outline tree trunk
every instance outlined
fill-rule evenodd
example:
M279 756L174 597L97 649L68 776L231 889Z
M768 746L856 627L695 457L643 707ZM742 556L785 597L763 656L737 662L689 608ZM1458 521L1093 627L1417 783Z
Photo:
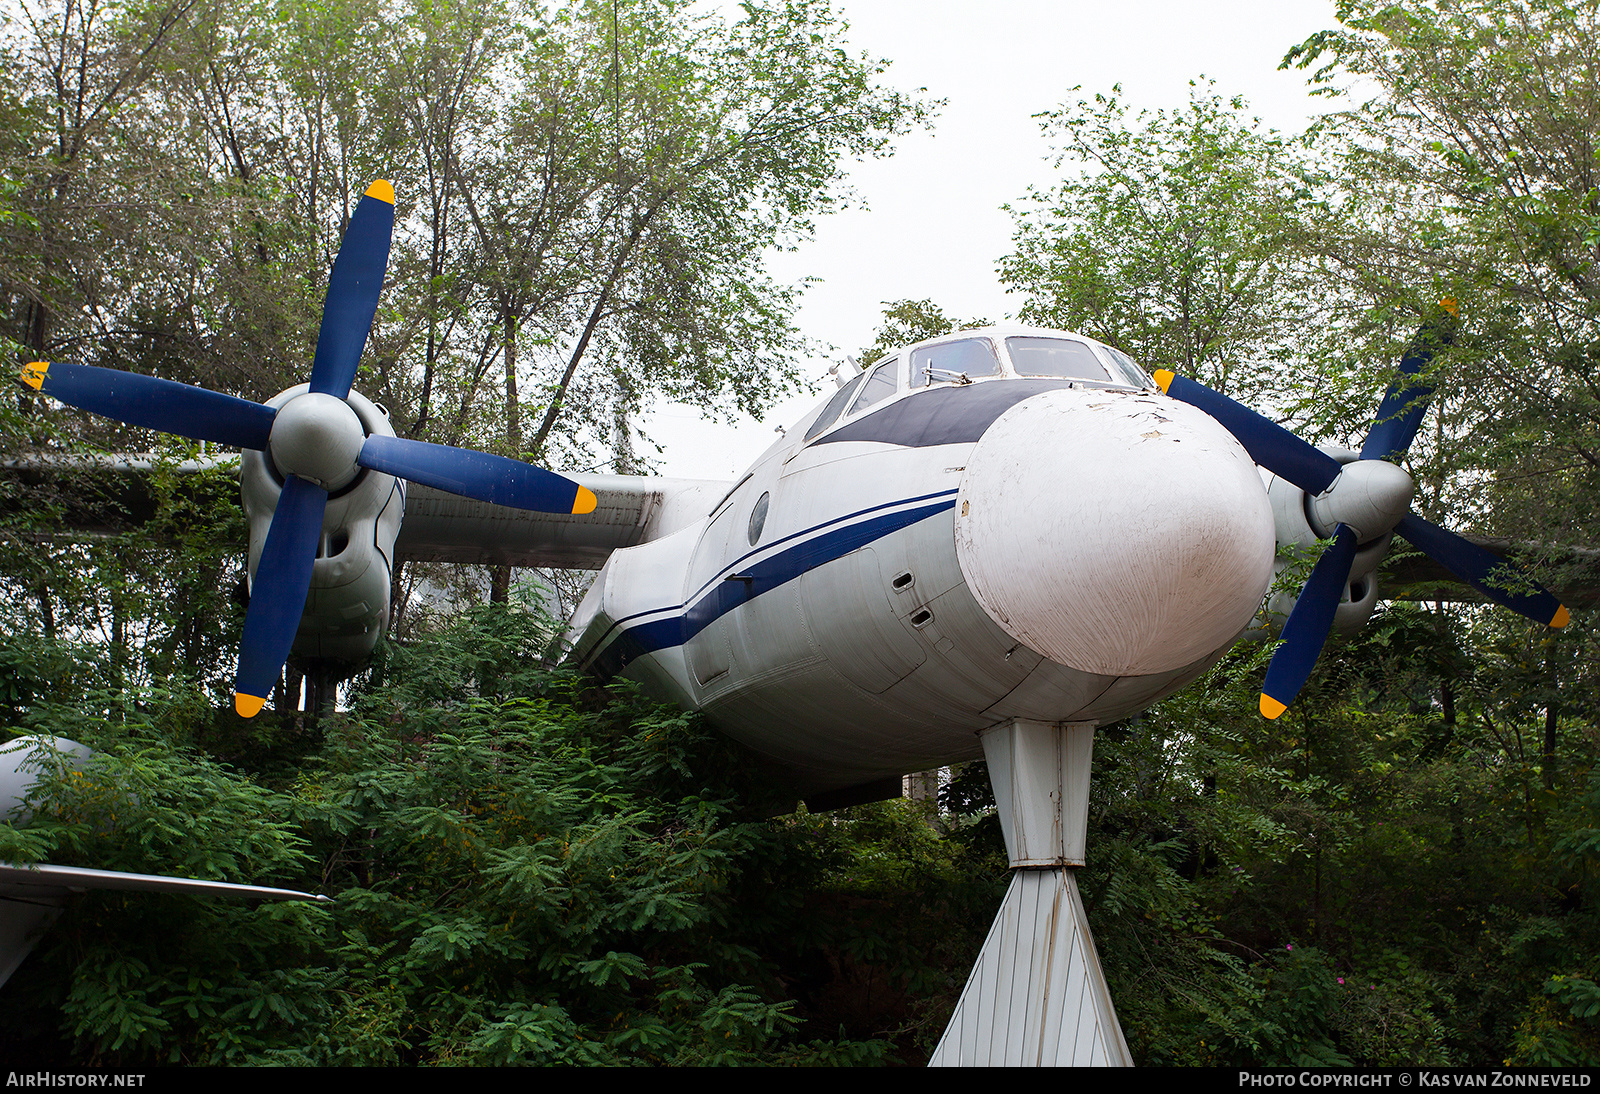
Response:
M633 400L625 384L619 375L613 410L613 473L620 475L631 475L639 473L633 450L629 420L629 414Z
M567 391L590 341L610 302L611 295L626 269L632 253L661 206L673 195L669 192L637 220L628 238L617 254L606 281L597 296L584 329L552 397L529 448L530 452L540 454L562 406Z
M517 354L516 350L517 316L509 303L502 303L502 319L505 332L504 349L506 380L506 440L509 453L513 458L521 458L521 433L517 383ZM509 589L511 582L511 567L507 565L490 565L490 604L500 604L509 602Z
M304 674L297 668L286 665L283 678L284 690L283 694L284 698L283 712L287 713L291 712L298 713L301 703L301 694L304 681Z
M1558 741L1559 708L1556 687L1557 677L1555 659L1555 648L1553 644L1547 647L1546 660L1546 670L1551 694L1546 709L1545 715L1541 762L1543 782L1547 790L1553 786L1555 759Z
M41 579L35 590L40 607L45 638L53 643L57 636L57 627L53 602L49 587L45 580Z
M505 332L504 350L506 377L506 435L510 455L520 459L522 448L522 440L517 379L517 317L514 310L508 305L503 305L503 320Z
M403 571L406 564L403 559L394 564L391 576L390 599L387 627L387 633L391 640L398 639L403 613L406 606L406 600L404 596Z

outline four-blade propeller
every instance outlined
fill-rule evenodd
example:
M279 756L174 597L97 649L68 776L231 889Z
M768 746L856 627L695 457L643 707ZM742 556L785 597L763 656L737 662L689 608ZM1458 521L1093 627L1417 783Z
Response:
M394 217L394 192L389 182L379 180L369 187L351 218L329 280L308 391L278 409L171 381L90 366L38 361L24 366L22 378L29 386L64 403L137 426L270 454L284 481L252 583L236 680L235 710L247 718L259 713L291 650L307 598L329 493L353 481L363 468L408 479L479 500L541 512L588 513L598 504L594 494L570 479L512 459L389 436L369 435L347 401L375 313L388 262Z
M1161 369L1154 374L1159 385L1171 396L1204 409L1230 430L1256 463L1306 492L1319 533L1332 540L1319 558L1283 628L1282 640L1269 665L1260 701L1261 714L1272 719L1283 713L1308 679L1332 626L1358 547L1394 531L1490 600L1555 629L1569 622L1568 610L1549 592L1490 552L1411 513L1412 479L1391 462L1403 458L1416 434L1433 388L1418 378L1440 345L1448 343L1455 302L1443 300L1441 314L1425 324L1401 361L1400 373L1386 393L1356 461L1343 464L1260 414L1205 386Z

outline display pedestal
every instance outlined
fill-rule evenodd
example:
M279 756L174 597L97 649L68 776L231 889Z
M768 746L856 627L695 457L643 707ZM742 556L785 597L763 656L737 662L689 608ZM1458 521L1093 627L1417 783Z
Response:
M930 1061L930 1066L1131 1066L1132 1062L1100 966L1073 872L1084 860L1094 723L1045 723L1016 720L985 731L981 736L1014 877L949 1024Z

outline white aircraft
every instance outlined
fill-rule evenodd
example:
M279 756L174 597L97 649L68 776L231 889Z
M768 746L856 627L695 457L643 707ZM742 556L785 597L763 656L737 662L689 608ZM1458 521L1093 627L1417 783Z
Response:
M1072 875L1083 862L1093 727L1129 717L1197 678L1253 625L1286 545L1326 546L1298 597L1273 604L1288 617L1260 699L1265 717L1281 715L1309 675L1330 627L1359 628L1377 603L1376 568L1396 531L1488 598L1554 627L1567 623L1566 608L1487 551L1408 512L1413 482L1394 462L1413 440L1430 390L1418 375L1450 330L1447 310L1426 321L1360 453L1319 450L1230 399L1164 370L1151 375L1115 348L1069 332L1005 326L963 331L901 349L860 371L781 437L737 483L553 474L514 461L397 438L380 408L350 390L386 266L394 194L378 182L357 209L334 267L310 383L259 404L159 379L60 363L31 363L22 378L39 392L129 423L243 448L242 491L250 526L251 592L236 687L239 714L256 714L292 648L304 657L359 662L382 636L396 554L453 561L601 567L569 630L570 662L601 677L623 675L690 709L783 768L813 810L899 795L901 775L986 756L1016 876L934 1063L1130 1063ZM31 778L19 760L10 774L19 799Z

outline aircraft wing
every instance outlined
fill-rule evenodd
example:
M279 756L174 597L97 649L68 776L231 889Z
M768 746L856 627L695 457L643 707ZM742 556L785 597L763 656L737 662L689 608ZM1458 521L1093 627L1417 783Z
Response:
M395 545L397 559L587 569L600 568L611 551L661 537L704 517L734 484L730 481L579 474L567 476L595 492L599 502L592 514L540 514L475 501L416 484L408 486L405 516ZM149 456L38 454L0 460L0 472L28 486L72 476L92 475L98 487L87 496L71 493L62 537L119 531L148 519L156 507L147 480L159 464ZM1457 601L1482 599L1423 554L1390 555L1384 566L1383 595L1405 599ZM1600 550L1559 546L1553 550L1563 572L1547 584L1570 607L1600 606ZM183 478L217 470L238 477L238 456L227 455L159 465ZM1540 546L1469 534L1463 537L1503 558L1545 552Z
M62 539L118 534L154 518L160 504L152 479L157 474L172 474L182 490L218 491L218 499L238 499L239 458L237 454L172 461L145 454L103 454L32 453L0 459L0 475L25 490L45 489L60 508ZM0 528L18 505L0 491ZM57 538L33 533L30 538Z
M585 514L548 514L510 508L465 498L419 484L408 484L404 517L395 546L397 560L599 569L612 551L668 534L705 516L734 484L730 481L588 474L567 475L595 493L599 502L593 512ZM64 535L114 533L149 519L157 506L148 481L158 468L183 480L217 482L217 476L203 477L204 472L217 472L238 480L238 455L207 456L175 463L140 455L83 455L39 454L0 460L0 471L29 487L74 477L74 489L67 492ZM87 480L93 480L93 490L81 489Z
M42 899L53 899L93 889L170 892L190 895L235 897L243 899L290 900L331 903L332 899L326 896L287 889L160 875L152 875L42 864L22 865L0 862L0 901L32 902Z
M1507 561L1542 556L1554 563L1555 568L1544 582L1563 604L1573 608L1588 608L1600 605L1600 550L1595 549L1521 542L1505 538L1464 534L1463 539ZM1442 565L1418 551L1391 553L1384 563L1381 595L1398 599L1432 601L1483 601L1482 597L1464 585Z
M68 896L92 889L165 892L199 896L222 896L244 899L331 902L328 896L284 889L177 877L36 864L20 865L0 862L0 985L2 987L60 913Z
M703 518L734 485L731 481L676 479L639 476L568 474L571 479L594 492L599 504L588 514L553 514L514 509L465 498L417 484L408 485L404 518L395 545L397 558L426 561L588 569L599 569L613 550L661 537Z

